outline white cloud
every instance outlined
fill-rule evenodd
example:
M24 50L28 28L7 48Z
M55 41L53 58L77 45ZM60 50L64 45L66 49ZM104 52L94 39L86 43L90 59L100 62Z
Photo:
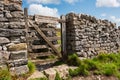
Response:
M120 0L96 0L96 6L99 7L120 7Z
M27 0L28 3L34 3L47 4L59 4L60 2L60 0Z
M50 8L46 6L44 6L40 4L31 4L29 7L29 14L33 15L36 14L47 16L59 17L58 10L55 8Z
M118 25L116 26L120 26L120 18L118 18L114 16L110 16L110 19Z
M108 15L106 13L102 13L101 16L104 17Z
M64 0L67 2L71 4L79 1L80 0Z
M120 23L120 18L118 18L114 16L110 16L110 20L111 18L114 22L119 23Z

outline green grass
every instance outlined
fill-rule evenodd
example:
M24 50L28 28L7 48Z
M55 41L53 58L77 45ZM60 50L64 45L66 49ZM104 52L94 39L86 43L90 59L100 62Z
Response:
M0 80L12 80L11 77L10 73L8 69L3 69L5 70L0 70Z
M76 54L72 54L68 56L67 64L68 62L68 64L73 66L77 66L81 65L81 61Z
M72 75L72 77L80 75L85 76L89 75L91 72L92 71L93 73L91 74L98 75L113 76L115 76L119 78L120 80L120 53L114 54L116 53L107 54L101 53L103 54L100 54L96 57L92 59L88 59L82 60L79 59L76 54L73 54L68 57L68 63L69 65L78 66L78 68L74 70L71 70L70 68L69 73L71 77Z
M49 80L45 77L41 78L40 78L30 79L31 80Z
M56 75L55 80L62 80L62 79L57 71Z
M61 36L61 32L59 31L57 31L57 36L60 37Z
M35 64L30 61L29 60L27 65L29 69L29 73L32 74L36 69L36 68Z

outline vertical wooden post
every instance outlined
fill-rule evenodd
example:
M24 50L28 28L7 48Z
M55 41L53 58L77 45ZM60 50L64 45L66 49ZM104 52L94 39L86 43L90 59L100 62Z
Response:
M28 28L29 30L28 25L28 9L26 8L24 8L24 14L25 26L26 30L25 28L26 32L26 38L27 48L27 52L29 52L29 46L28 48L29 44L28 37L29 33L28 35Z
M66 44L66 23L64 22L61 22L61 52L64 59L67 57ZM64 15L62 15L61 18L63 21L65 21L66 20Z

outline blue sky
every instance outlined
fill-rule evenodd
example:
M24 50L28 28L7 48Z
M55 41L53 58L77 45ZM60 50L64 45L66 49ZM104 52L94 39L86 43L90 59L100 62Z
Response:
M51 16L59 17L61 15L65 15L70 12L81 13L88 14L96 17L102 19L107 19L112 21L113 22L117 23L117 25L120 25L120 0L23 0L23 8L26 7L28 8L29 12L29 14L33 15L34 14L38 14L42 15Z

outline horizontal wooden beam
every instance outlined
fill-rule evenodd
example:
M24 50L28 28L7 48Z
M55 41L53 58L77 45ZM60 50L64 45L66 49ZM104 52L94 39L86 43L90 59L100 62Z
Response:
M31 56L36 56L34 57L43 56L47 56L54 55L49 52L42 52L40 53L30 53Z
M55 36L57 37L47 37L49 40L50 41L60 40L62 38ZM28 37L28 41L39 40L41 40L37 37Z
M46 45L32 45L32 49L41 49L48 48Z
M46 23L55 24L67 22L64 20L60 19L57 17L44 16L40 15L35 15L33 16L29 16L29 19L35 20L37 22L42 23Z
M53 28L41 28L42 31L55 31L57 29ZM34 32L36 31L33 29L30 30ZM32 28L33 26L29 26Z

